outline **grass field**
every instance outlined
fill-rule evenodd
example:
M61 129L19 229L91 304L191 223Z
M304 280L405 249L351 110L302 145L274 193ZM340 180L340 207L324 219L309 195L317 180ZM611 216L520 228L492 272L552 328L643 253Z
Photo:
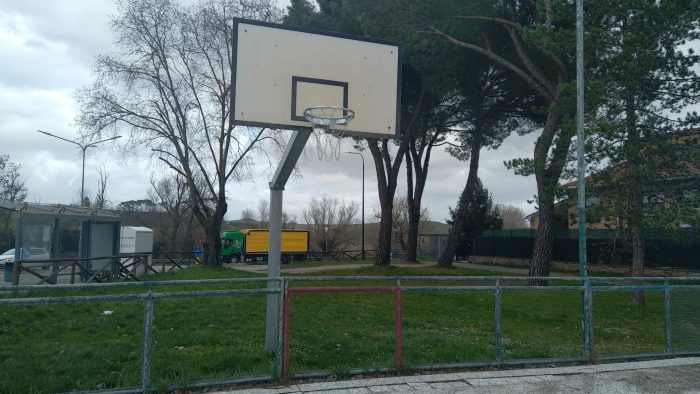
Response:
M142 301L87 304L27 306L0 306L0 392L49 392L135 386L139 384L144 307ZM274 373L274 357L264 351L265 297L259 295L167 300L155 300L151 381L158 387L207 379ZM319 370L346 371L351 368L387 367L393 365L394 349L393 295L387 294L295 294L292 299L291 372ZM403 296L404 360L407 367L425 364L494 360L494 297L492 292L472 291L468 292L406 292ZM504 291L502 295L502 340L505 360L580 356L580 295L576 292ZM647 292L647 308L640 310L631 307L629 293L593 293L595 355L664 351L663 298L661 293ZM700 326L697 310L700 294L695 291L684 293L674 305L675 338L681 340L675 350L699 349ZM335 275L446 275L485 276L491 273L459 269L423 268L367 267L331 273ZM154 280L248 277L255 275L225 268L193 267L182 271L154 276ZM328 282L292 280L289 286L351 285L390 285L394 282ZM95 289L85 290L44 290L22 295L30 296L94 294ZM158 286L155 291L230 288L234 285ZM136 291L132 289L101 289L100 294Z

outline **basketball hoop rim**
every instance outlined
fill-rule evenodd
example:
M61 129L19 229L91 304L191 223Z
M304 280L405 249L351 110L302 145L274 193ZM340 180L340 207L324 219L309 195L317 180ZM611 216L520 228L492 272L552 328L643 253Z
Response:
M334 106L315 106L304 109L304 118L308 121L315 127L345 126L355 117L355 112L349 108ZM336 116L332 115L314 114L315 110L332 110L339 111L344 115Z

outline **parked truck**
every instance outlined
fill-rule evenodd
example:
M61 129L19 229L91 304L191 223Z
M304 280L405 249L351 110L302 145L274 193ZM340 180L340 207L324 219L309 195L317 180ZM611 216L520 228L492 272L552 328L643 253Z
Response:
M269 244L269 229L245 229L238 231L224 231L221 236L222 246L221 253L222 261L229 263L233 262L252 261L259 259L267 260ZM281 259L284 264L293 260L302 260L306 257L309 250L309 232L305 230L282 230L281 237Z

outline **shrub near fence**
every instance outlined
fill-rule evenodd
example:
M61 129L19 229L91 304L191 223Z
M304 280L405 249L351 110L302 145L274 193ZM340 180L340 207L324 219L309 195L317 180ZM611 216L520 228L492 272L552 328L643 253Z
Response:
M682 229L674 231L650 231L646 233L646 243L645 256L647 265L653 267L670 267L700 270L700 232ZM473 242L472 255L530 259L537 231L533 229L517 229L515 230L487 230ZM629 232L624 230L587 230L587 253L589 262L596 263L629 265L631 261L630 238ZM554 233L553 259L559 261L578 262L578 230L556 229Z

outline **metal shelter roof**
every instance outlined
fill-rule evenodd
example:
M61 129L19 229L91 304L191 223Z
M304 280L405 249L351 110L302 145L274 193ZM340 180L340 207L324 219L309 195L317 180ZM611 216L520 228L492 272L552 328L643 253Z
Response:
M76 206L57 204L45 204L17 203L0 201L0 209L16 212L23 216L42 216L58 218L66 218L87 220L110 221L120 221L119 214L103 209L93 208L88 208Z

